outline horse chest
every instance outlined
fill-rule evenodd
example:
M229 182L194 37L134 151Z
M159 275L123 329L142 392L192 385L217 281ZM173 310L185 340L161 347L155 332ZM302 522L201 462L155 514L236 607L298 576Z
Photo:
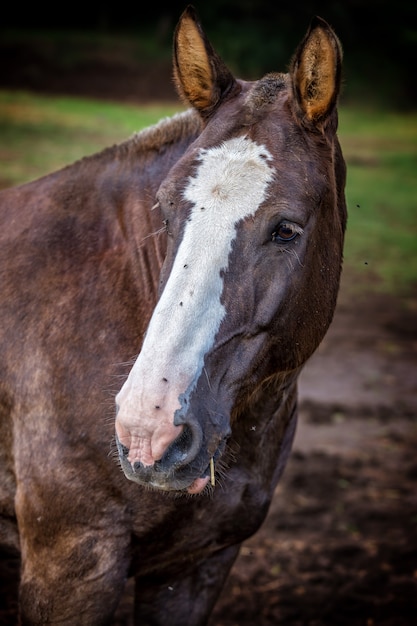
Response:
M295 415L292 420L282 424L285 436L279 437L267 428L263 437L249 428L246 443L242 437L241 445L251 447L251 454L241 454L240 459L225 470L214 491L198 498L189 496L180 499L149 492L141 499L135 514L132 572L140 577L158 573L167 578L185 569L194 567L196 562L206 559L214 553L229 546L237 545L252 535L262 523L268 511L275 487L290 451L296 420ZM154 511L153 525L148 511Z
M226 547L239 544L258 529L266 515L270 501L271 495L267 490L249 480L244 483L240 476L240 482L234 486L233 490L220 491L215 496L196 499L189 499L182 504L173 502L163 519L144 535L136 525L132 562L132 573L144 577L154 574L169 577L186 569L195 567L196 562L206 559L218 551ZM147 504L145 516L149 516L149 508ZM139 513L138 520L143 517Z

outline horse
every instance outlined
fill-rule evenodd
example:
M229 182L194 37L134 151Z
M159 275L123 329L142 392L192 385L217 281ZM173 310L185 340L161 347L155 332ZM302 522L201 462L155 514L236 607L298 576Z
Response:
M288 73L270 73L255 82L236 79L209 42L193 7L187 7L176 26L173 50L174 80L186 109L116 145L38 180L1 192L0 233L1 301L0 306L1 544L21 558L19 610L21 624L99 625L111 623L129 577L135 579L134 621L142 625L205 625L243 542L261 526L292 447L297 415L297 379L304 364L320 343L332 319L338 293L346 219L345 166L337 135L337 108L342 62L341 46L332 28L321 18L314 18L293 57Z

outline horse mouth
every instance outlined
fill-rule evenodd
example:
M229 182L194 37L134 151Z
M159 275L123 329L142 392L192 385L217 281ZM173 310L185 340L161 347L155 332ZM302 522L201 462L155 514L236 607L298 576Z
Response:
M198 495L202 493L206 488L210 481L209 477L202 477L194 480L192 484L186 489L186 492L190 495Z
M146 467L139 462L131 464L127 458L129 451L117 440L120 464L125 475L128 479L151 490L169 492L178 494L199 495L206 491L210 485L213 490L217 483L216 473L217 463L224 452L226 445L226 440L222 440L207 462L207 453L199 455L200 459L186 466L168 471L164 469L158 461L152 467ZM202 457L206 458L205 462Z
M221 453L218 448L215 455L210 458L210 462L208 467L200 478L195 479L192 484L188 487L186 491L190 494L198 494L202 493L209 483L213 489L216 484L216 480L215 457L217 461L217 459L221 457Z

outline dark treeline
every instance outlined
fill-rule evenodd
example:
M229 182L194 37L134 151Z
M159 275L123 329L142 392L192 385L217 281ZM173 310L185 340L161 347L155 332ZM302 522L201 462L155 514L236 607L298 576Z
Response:
M417 60L417 3L413 0L399 0L395 2L372 0L297 0L196 0L194 4L211 39L233 70L248 78L254 77L264 72L285 69L292 52L304 33L311 18L318 14L333 26L341 39L345 53L345 92L355 97L385 99L389 105L412 106L417 102L417 82L414 77ZM0 28L69 30L73 29L109 33L146 34L153 37L163 49L169 49L173 30L180 14L188 3L180 0L161 0L155 3L136 3L116 2L86 3L82 10L77 10L73 4L61 5L45 3L31 3L24 6L11 4Z

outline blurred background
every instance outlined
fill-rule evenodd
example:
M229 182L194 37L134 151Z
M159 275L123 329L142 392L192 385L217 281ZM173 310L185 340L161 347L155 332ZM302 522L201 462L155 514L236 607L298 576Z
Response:
M285 71L313 16L320 15L334 27L344 47L343 89L339 109L339 135L348 168L346 192L349 214L341 289L334 322L319 349L304 369L300 383L300 419L293 452L262 530L244 545L209 626L415 626L417 611L417 76L417 1L332 0L195 0L195 5L208 37L233 72L241 78L255 79L270 71ZM127 138L135 132L181 109L172 84L171 56L173 31L186 2L161 0L155 4L119 3L9 3L0 23L0 188L25 183ZM18 560L0 553L0 624L14 626L16 619ZM129 587L113 626L131 626L132 593Z
M28 3L24 8L18 3L9 3L7 13L2 15L0 30L0 85L66 92L80 90L105 96L118 95L122 98L151 98L171 95L164 79L169 74L172 33L179 16L186 4L183 0L163 0L154 4L141 3L113 2L55 5L46 2ZM374 103L385 107L410 108L417 102L417 83L415 76L417 61L417 4L412 0L385 1L381 0L300 0L296 2L288 0L197 0L193 3L212 41L234 71L242 78L255 78L268 71L284 71L294 49L306 30L311 16L320 15L334 27L342 42L345 52L345 100ZM139 79L135 86L132 73L152 64L161 71L145 86Z

